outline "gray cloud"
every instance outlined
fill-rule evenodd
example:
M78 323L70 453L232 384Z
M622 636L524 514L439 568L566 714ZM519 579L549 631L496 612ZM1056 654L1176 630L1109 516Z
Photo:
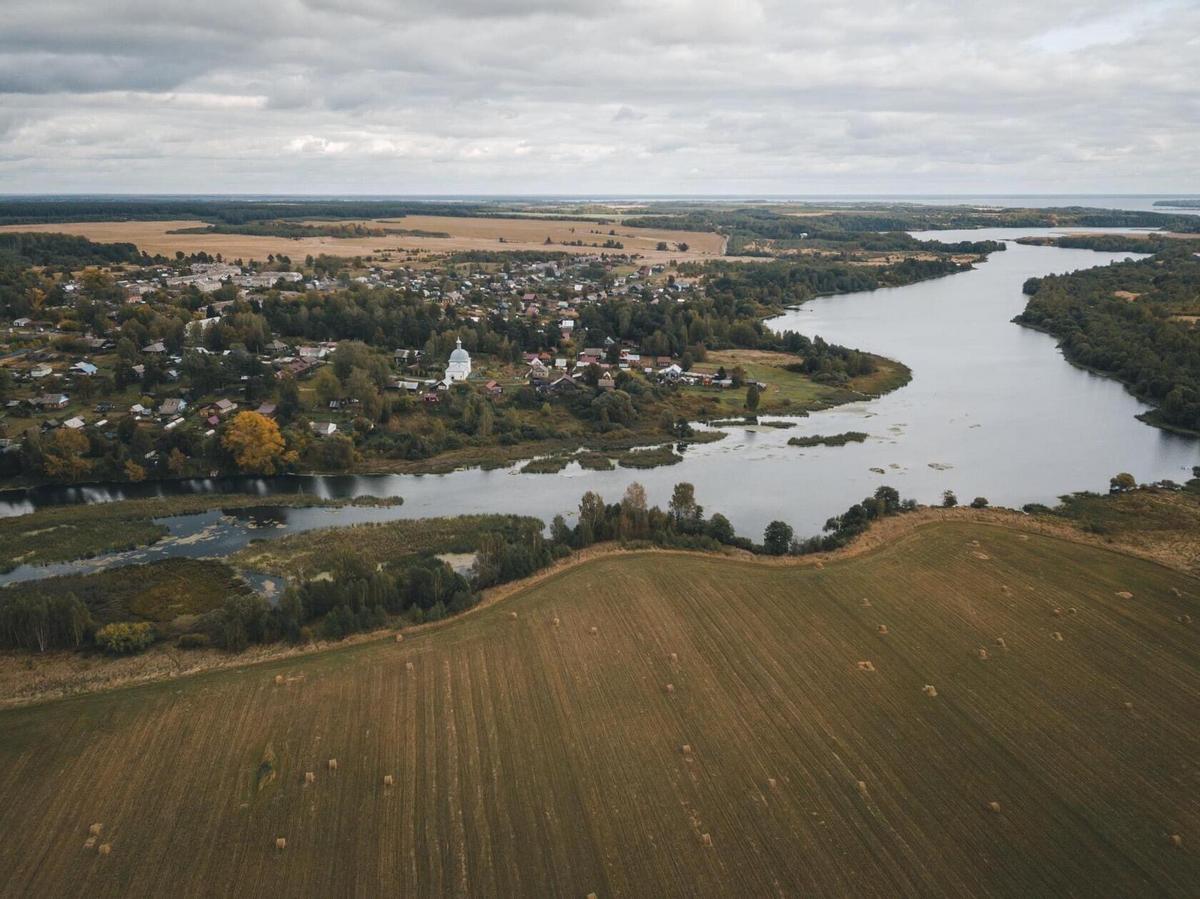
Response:
M1194 191L1200 183L1200 7L1192 0L1166 0L1130 6L1115 0L1061 0L1057 3L920 0L869 0L840 4L778 0L668 0L599 4L589 0L206 0L8 0L0 36L0 192L93 191L446 193L469 192L747 193L977 191Z

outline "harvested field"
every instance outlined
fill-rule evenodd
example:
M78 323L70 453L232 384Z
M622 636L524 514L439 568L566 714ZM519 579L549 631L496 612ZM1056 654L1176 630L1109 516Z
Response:
M363 256L383 252L409 249L435 253L477 250L500 251L529 250L580 253L637 253L651 261L694 260L721 256L725 239L716 233L632 228L616 224L604 225L582 220L551 220L422 216L380 220L358 220L364 225L450 234L448 238L393 234L379 237L339 238L329 236L294 238L229 234L170 233L204 225L197 220L54 223L0 227L2 231L76 234L97 242L133 242L143 252L173 256L176 251L220 253L226 257L265 260L269 254L284 254L301 261L307 255ZM605 249L601 246L607 239L621 242L625 249ZM655 249L661 240L671 245L667 252ZM677 251L677 243L688 243L688 252ZM585 246L563 245L579 239ZM338 224L352 224L339 219Z
M0 713L0 792L17 800L0 805L0 893L7 895L444 895L1177 895L1193 895L1200 880L1200 807L1196 802L1200 657L1195 630L1175 620L1200 605L1200 582L1184 573L1095 547L970 521L946 520L821 568L666 553L611 555L565 569L459 620L339 651ZM102 822L107 855L82 849L91 823ZM257 776L268 753L277 776L258 787ZM1004 647L979 662L980 646Z

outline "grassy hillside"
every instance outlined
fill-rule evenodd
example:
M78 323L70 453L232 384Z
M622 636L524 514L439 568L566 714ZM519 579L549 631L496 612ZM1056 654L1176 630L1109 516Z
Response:
M1196 638L1200 583L1187 575L1103 550L979 523L929 525L881 549L817 568L666 554L611 556L566 569L487 609L406 639L0 713L0 794L18 800L0 804L0 894L101 896L134 894L507 895L1193 895L1200 878L1200 806L1196 806L1200 650ZM93 822L110 854L83 848Z

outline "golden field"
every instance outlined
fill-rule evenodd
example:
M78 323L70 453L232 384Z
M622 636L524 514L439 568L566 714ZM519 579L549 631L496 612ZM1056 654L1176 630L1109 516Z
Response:
M538 220L519 218L475 218L414 215L396 219L358 220L368 225L451 234L449 238L400 235L358 238L306 237L298 239L231 234L171 234L175 230L199 227L204 223L194 220L55 223L0 226L0 232L70 233L98 242L133 242L143 252L173 256L175 252L221 254L228 259L266 259L269 254L284 254L296 260L324 254L348 257L407 250L435 253L475 250L505 251L522 250L551 250L576 253L637 253L649 261L693 260L717 257L723 252L724 238L714 233L641 229L576 220ZM581 240L586 244L602 244L611 238L624 244L624 250L605 250L594 246L572 247L561 245L563 241ZM673 247L665 253L655 249L659 241L667 241ZM690 245L687 253L673 250L680 241ZM543 245L548 236L555 246Z
M1200 582L1187 574L1100 548L974 521L944 521L819 567L663 552L603 556L544 576L457 620L390 641L0 712L0 893L13 896L228 895L700 896L723 895L926 896L1195 895L1200 879L1199 765L1200 655L1196 627L1178 620L1196 612ZM91 848L84 848L92 823L103 825Z

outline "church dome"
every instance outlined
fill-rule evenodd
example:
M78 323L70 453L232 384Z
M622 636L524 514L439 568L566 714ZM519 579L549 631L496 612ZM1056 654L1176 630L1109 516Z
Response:
M457 348L450 354L449 361L452 363L466 363L470 361L470 357L468 352L462 348L461 339L457 339Z

